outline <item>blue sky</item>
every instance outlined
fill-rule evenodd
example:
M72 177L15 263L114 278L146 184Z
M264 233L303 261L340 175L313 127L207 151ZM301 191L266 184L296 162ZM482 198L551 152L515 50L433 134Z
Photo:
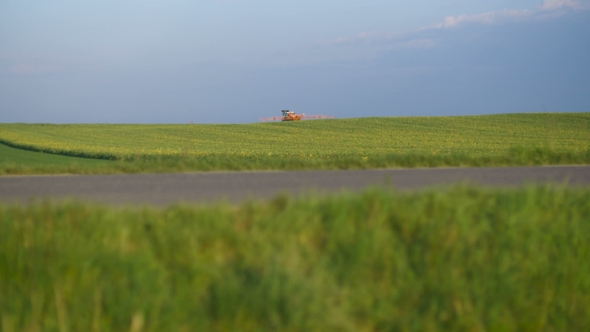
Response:
M327 114L339 117L481 114L523 112L590 112L590 0L520 0L487 2L468 0L390 1L313 0L287 1L253 0L130 0L76 1L72 0L30 1L4 0L0 6L0 122L91 123L254 123L261 117L279 115L282 108L308 114Z

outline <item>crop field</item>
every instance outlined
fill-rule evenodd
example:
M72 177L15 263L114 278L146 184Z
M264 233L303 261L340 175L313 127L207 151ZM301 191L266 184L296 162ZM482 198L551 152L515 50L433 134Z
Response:
M77 202L38 202L25 205L0 205L0 318L3 332L22 331L528 331L590 331L590 221L590 189L555 186L531 186L515 189L496 189L455 185L451 188L402 193L383 188L370 188L363 192L296 198L284 195L267 202L250 201L238 206L229 205L150 207L110 207Z
M555 164L590 164L590 113L543 113L539 114L512 114L477 116L368 118L228 125L62 125L36 124L0 124L0 143L17 148L71 156L135 162L135 164L120 164L109 166L113 172L140 171L243 169L335 169L384 167L514 165ZM18 173L18 168L4 168L3 173Z
M98 169L102 166L109 165L110 161L96 159L80 158L58 155L54 154L34 152L25 150L12 148L0 143L0 174L2 174L2 169L19 169L31 172L37 169L55 168L75 171L79 169Z

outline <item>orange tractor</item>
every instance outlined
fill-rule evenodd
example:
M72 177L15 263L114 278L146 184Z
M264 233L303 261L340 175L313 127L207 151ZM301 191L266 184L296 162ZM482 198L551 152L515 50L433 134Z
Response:
M282 110L283 116L282 121L298 121L302 119L304 115L305 114L297 114L291 111L287 110Z
M287 110L282 110L282 117L276 117L262 118L261 121L297 121L311 119L324 119L335 118L334 116L326 115L313 115L297 114L294 112Z

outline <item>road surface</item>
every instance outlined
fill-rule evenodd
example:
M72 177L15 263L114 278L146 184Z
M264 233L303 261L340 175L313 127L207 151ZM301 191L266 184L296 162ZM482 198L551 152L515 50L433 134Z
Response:
M484 185L495 185L510 186L531 183L566 183L577 186L590 186L590 166L547 166L541 167L452 168L365 170L330 171L291 171L247 172L220 172L165 174L91 175L27 176L0 176L0 203L13 202L27 202L33 199L48 197L55 199L68 198L114 204L133 203L163 205L178 202L209 202L224 199L233 202L239 202L250 197L255 198L269 198L281 192L300 194L312 189L322 192L331 192L343 189L358 190L371 185L387 185L404 190L462 182L476 183Z

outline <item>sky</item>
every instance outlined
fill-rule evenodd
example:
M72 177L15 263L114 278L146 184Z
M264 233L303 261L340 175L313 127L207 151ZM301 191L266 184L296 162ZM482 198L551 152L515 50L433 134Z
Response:
M299 113L333 115L337 117L467 115L526 112L590 112L590 0L419 0L411 1L381 0L273 0L105 0L99 1L51 0L3 0L0 4L0 123L253 123L264 117L278 116L283 108Z

